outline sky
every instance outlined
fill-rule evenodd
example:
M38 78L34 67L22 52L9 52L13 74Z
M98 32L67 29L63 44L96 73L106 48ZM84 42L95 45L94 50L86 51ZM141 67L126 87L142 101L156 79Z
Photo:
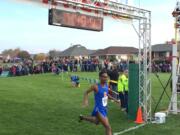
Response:
M31 53L37 53L44 52L46 53L50 50L54 49L62 51L67 48L71 45L76 44L80 44L84 46L89 49L97 49L104 48L110 46L129 46L138 47L138 40L136 32L134 30L130 21L116 20L112 18L108 17L104 18L104 28L103 32L94 32L90 31L73 29L54 26L48 26L48 8L45 6L43 6L26 2L22 2L21 0L0 0L0 52L4 50L4 49L17 48L17 47L23 50L27 50ZM173 24L174 20L171 14L176 4L176 0L140 0L140 7L152 11L152 44L156 44L163 43L170 40L174 37L174 31ZM130 1L131 5L139 6L139 0Z

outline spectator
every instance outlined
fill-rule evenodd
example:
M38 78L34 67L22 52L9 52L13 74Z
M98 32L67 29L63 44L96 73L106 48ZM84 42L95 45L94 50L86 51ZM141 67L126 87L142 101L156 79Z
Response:
M112 70L108 70L108 75L110 79L110 87L112 90L113 91L117 93L117 84L119 76L118 69L117 71L117 67L115 64L113 67L112 65ZM115 94L113 94L113 97L117 99L118 99L117 95Z
M0 75L1 75L3 70L1 66L0 67Z

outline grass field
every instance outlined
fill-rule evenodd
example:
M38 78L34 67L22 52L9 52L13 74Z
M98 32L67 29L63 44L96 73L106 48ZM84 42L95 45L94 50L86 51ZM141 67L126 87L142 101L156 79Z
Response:
M0 78L0 135L104 135L104 130L102 126L97 126L84 122L78 124L78 118L79 114L84 114L89 115L93 108L93 95L90 96L90 106L87 108L81 108L83 93L90 85L85 81L81 81L81 88L71 88L69 80L65 75L63 82L60 76L56 76L51 74L47 74L43 75L37 75L21 77L4 78ZM154 124L150 124L144 127L125 134L128 135L180 135L180 115L175 116L168 116L166 124L160 125ZM135 126L134 122L127 119L127 117L119 108L115 103L109 102L109 116L110 122L114 132L118 132L123 130L129 127ZM154 107L162 91L161 87L154 75L152 75L153 91L153 96L154 100L152 103ZM164 96L163 100L158 109L158 110L162 110L166 109L168 105L168 99ZM97 78L97 73L76 73L80 76L95 78ZM169 74L159 74L164 84L167 81Z

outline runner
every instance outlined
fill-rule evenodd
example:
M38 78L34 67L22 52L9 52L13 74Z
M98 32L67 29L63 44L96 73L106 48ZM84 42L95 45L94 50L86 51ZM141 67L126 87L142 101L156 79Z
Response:
M107 110L108 98L113 100L118 103L120 102L114 98L109 94L109 90L107 82L108 76L106 71L104 70L105 71L101 71L99 74L100 83L93 85L85 92L84 96L83 105L84 107L88 106L88 97L89 93L94 92L95 106L91 116L86 116L80 115L80 119L79 122L83 121L82 120L91 122L98 125L100 123L104 126L106 135L112 135L112 130L110 125L109 122L107 115Z
M73 87L80 87L80 83L79 76L73 75L75 76L71 76L71 82Z

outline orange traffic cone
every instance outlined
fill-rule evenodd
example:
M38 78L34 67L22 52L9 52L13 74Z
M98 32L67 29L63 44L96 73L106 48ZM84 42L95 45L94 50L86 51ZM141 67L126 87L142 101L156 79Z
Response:
M144 123L142 114L142 110L140 106L138 109L137 116L135 123L137 124L141 124Z

